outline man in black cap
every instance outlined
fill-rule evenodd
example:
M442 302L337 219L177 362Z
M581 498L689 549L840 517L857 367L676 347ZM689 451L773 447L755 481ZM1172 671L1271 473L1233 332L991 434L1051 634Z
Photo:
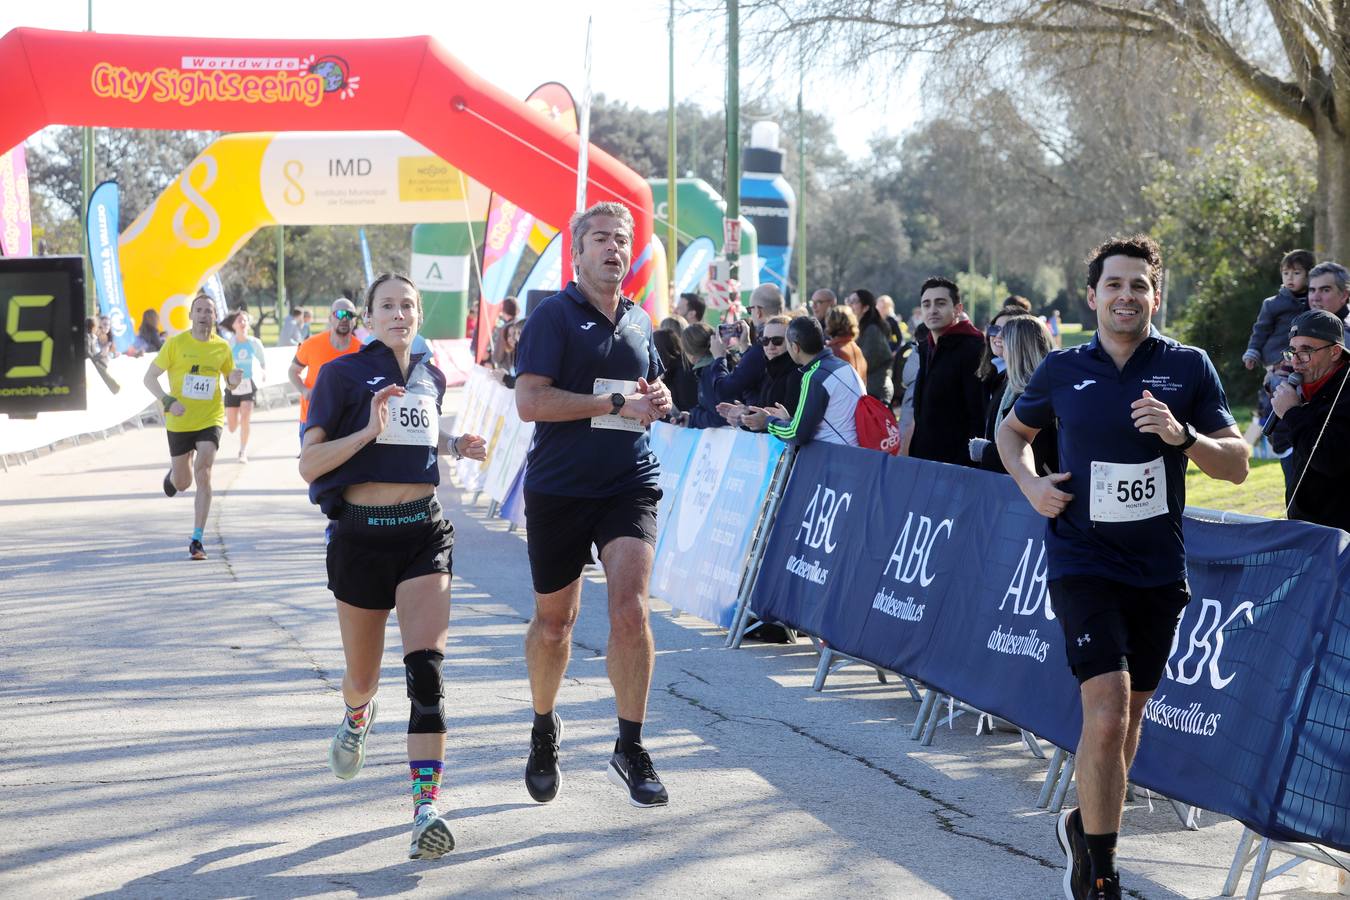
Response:
M1285 357L1303 380L1297 388L1281 383L1271 400L1274 411L1286 424L1293 447L1295 485L1287 514L1289 518L1350 530L1350 456L1345 451L1350 442L1350 392L1344 391L1348 368L1343 324L1335 314L1318 308L1299 313L1291 325Z

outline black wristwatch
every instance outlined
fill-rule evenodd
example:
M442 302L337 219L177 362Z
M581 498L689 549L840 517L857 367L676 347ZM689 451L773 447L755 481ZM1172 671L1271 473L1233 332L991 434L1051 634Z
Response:
M626 401L625 395L621 393L615 392L610 395L612 406L611 414L618 415L624 406Z
M1184 452L1196 443L1198 435L1193 425L1189 423L1183 423L1183 429L1186 436L1184 441L1179 445L1177 445L1177 449Z

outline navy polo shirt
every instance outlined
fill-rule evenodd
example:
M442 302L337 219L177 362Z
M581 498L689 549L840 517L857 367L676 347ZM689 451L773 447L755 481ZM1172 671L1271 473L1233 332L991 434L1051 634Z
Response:
M571 282L563 291L542 301L526 320L516 351L517 375L531 374L551 378L554 388L592 396L596 379L635 381L642 377L651 382L664 371L652 341L652 324L649 316L629 299L621 298L616 322L611 323ZM593 498L610 496L643 486L656 487L659 469L646 432L592 428L590 418L565 422L537 422L527 460L525 487L534 492L562 496Z
M390 384L403 385L409 392L434 397L439 417L446 383L444 375L425 354L413 353L411 370L405 382L393 351L376 339L357 352L335 358L321 368L310 398L306 429L321 427L329 441L361 431L369 423L371 395ZM341 510L341 493L347 485L371 482L440 484L436 447L371 443L359 450L343 464L317 478L309 487L310 498L331 518L336 518Z
M1136 587L1154 587L1179 581L1187 575L1182 529L1187 456L1155 435L1138 431L1133 424L1131 405L1146 390L1167 405L1179 422L1191 424L1200 435L1216 432L1234 424L1218 374L1204 350L1180 344L1152 330L1120 371L1095 337L1086 344L1052 353L1041 363L1014 408L1019 421L1039 430L1057 423L1060 470L1072 476L1058 487L1074 496L1065 511L1046 523L1049 579L1073 575L1099 576ZM1143 464L1162 457L1166 481L1167 514L1133 521L1095 522L1091 520L1092 463Z

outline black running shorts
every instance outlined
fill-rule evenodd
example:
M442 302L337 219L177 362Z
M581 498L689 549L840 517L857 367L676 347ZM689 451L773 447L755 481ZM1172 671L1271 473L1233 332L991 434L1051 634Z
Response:
M175 431L166 431L171 457L177 457L195 451L199 442L209 442L218 448L222 429L219 425L194 431L179 432Z
M527 544L534 589L539 594L555 593L578 579L584 567L594 561L591 552L592 544L600 551L614 538L635 537L655 547L657 532L657 507L663 492L656 487L641 487L612 496L601 498L581 498L544 494L525 489Z
M1098 675L1120 671L1129 671L1132 691L1153 691L1160 682L1182 612L1191 598L1186 580L1157 587L1143 588L1127 585L1101 577L1076 575L1050 581L1049 588L1055 614L1064 632L1068 662L1080 684Z
M439 501L433 496L409 503L392 506L370 506L344 505L327 546L328 587L339 601L361 608L377 610L394 610L396 588L403 581L435 573L451 574L454 537L453 525L442 518Z
M244 394L235 394L230 391L226 391L224 397L224 406L227 408L239 408L243 402L255 402L256 396L256 389Z

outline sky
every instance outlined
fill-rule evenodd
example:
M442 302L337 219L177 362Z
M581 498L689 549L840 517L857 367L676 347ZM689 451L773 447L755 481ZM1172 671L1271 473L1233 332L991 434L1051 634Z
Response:
M300 38L372 38L430 34L478 73L521 99L542 82L560 80L580 100L584 82L584 50L588 16L592 17L592 91L646 110L667 108L667 0L629 0L616 15L616 5L595 0L438 0L383 0L379 2L276 0L93 0L93 30L110 33L186 36ZM869 139L880 134L899 134L919 120L920 65L882 85L852 83L838 72L820 68L805 74L804 106L833 118L838 145L852 158L866 157ZM725 20L687 13L676 18L676 100L690 101L710 110L723 105L725 74ZM73 30L86 29L87 0L0 0L0 35L18 26ZM742 98L759 88L787 103L795 104L798 82L796 72L779 78L751 61L753 50L742 38Z

